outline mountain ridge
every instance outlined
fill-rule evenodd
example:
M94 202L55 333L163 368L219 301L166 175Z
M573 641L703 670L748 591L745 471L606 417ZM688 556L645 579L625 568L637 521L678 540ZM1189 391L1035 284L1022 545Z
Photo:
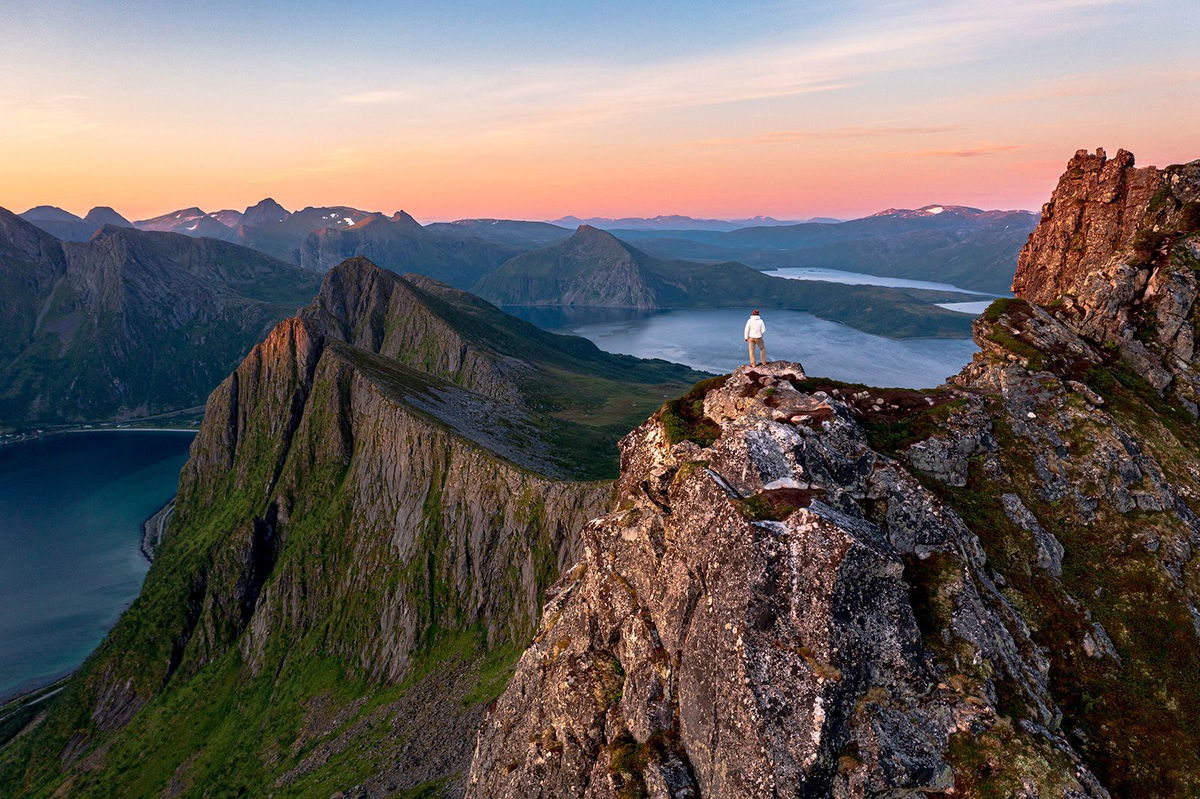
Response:
M349 768L382 790L387 783L461 785L473 728L534 622L546 585L578 555L576 529L608 502L612 481L580 479L579 461L613 460L596 449L616 439L604 417L641 415L628 402L640 398L648 409L701 374L679 366L605 354L589 342L539 331L475 298L423 276L402 277L358 258L330 270L312 304L278 325L213 392L181 481L174 515L141 595L36 734L53 749L68 741L65 783L34 760L15 766L0 753L0 785L59 783L78 795L137 792L170 782L198 792L212 779L254 790L265 781L290 791L318 790ZM260 714L312 743L260 761ZM585 423L571 420L581 404L597 434L571 453L557 446L541 423L578 431ZM348 735L371 748L348 750L336 726L327 727L322 706L355 721ZM240 711L220 711L229 678L239 683ZM154 764L120 778L116 764L144 758L154 751ZM430 728L390 738L413 717L427 717ZM371 707L344 693L349 684L374 697ZM594 407L607 389L618 402L616 408ZM218 719L218 733L199 719ZM567 385L584 379L587 393Z
M120 420L200 405L210 389L270 326L310 297L317 279L300 269L229 243L105 224L86 242L61 242L6 211L0 210L0 256L10 277L0 369L5 390L0 396L0 418L8 425Z
M894 336L965 336L969 330L969 317L940 308L932 303L970 299L970 295L905 291L869 286L842 286L812 281L795 281L773 277L736 262L714 264L660 260L600 229L583 224L569 239L513 258L478 280L473 290L499 305L609 307L649 310L702 307L758 307L807 311L873 333Z

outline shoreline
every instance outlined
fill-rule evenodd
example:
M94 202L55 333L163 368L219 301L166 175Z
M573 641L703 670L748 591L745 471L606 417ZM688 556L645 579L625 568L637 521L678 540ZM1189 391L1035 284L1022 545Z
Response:
M140 550L147 561L152 564L158 549L161 545L168 524L175 510L176 496L172 496L160 509L153 514L143 523Z
M72 668L68 673L33 679L30 684L0 695L0 746L3 742L5 723L60 692L76 669ZM152 563L175 507L176 498L173 494L167 502L142 523L138 549L148 562ZM81 426L65 429L45 430L9 440L0 440L0 448L6 445L38 440L75 433L112 432L135 432L198 433L196 428L153 427L149 428L120 428L114 427L88 428Z
M159 427L114 427L110 426L94 427L79 426L77 427L50 429L38 429L33 431L7 434L0 434L0 447L33 441L43 440L59 436L73 434L105 432L147 432L198 433L199 428Z

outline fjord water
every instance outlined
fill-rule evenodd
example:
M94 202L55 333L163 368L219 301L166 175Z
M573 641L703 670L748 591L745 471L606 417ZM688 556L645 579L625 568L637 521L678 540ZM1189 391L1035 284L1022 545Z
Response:
M870 285L899 288L910 288L943 291L952 291L968 294L991 296L982 292L961 288L952 284L896 277L873 275L862 273L815 267L785 267L765 272L766 275L791 279L838 283L852 285Z
M0 447L0 698L78 667L139 592L149 565L140 551L141 524L172 497L194 433L187 432L102 431L65 434Z
M800 311L763 309L762 314L767 324L766 343L768 358L802 362L809 374L876 386L922 388L937 386L968 363L977 348L971 339L894 339L873 335ZM749 312L737 309L688 310L645 312L611 309L555 308L508 308L504 309L550 331L584 336L608 352L670 360L715 373L727 373L746 361L747 351L741 334Z

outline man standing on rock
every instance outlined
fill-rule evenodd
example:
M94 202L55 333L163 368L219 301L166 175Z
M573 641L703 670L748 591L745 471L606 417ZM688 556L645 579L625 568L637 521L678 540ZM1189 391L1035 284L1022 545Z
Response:
M765 331L765 323L759 314L759 309L754 309L744 328L744 339L748 344L750 365L755 367L755 351L757 347L759 354L759 364L765 364L766 360L765 347L763 339Z

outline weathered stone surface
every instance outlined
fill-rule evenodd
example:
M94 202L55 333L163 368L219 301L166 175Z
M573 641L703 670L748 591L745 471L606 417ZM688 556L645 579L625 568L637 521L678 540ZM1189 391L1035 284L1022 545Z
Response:
M1039 225L1020 254L1013 289L1014 293L1040 305L1049 305L1064 294L1083 296L1094 274L1108 267L1110 259L1128 246L1162 180L1159 170L1152 167L1134 168L1134 155L1122 149L1110 160L1101 147L1093 155L1082 149L1071 159L1050 200L1043 208Z
M1153 167L1135 168L1133 155L1123 150L1110 161L1100 149L1094 156L1082 150L1071 160L1043 214L1041 222L1022 251L1012 287L1017 296L1048 308L1083 338L1102 347L1119 350L1126 363L1160 392L1168 390L1195 406L1198 393L1195 365L1194 327L1189 318L1197 296L1196 266L1200 249L1200 161L1158 169Z
M1200 537L1194 310L1200 249L1200 163L1138 170L1124 150L1110 162L1102 152L1074 157L1021 258L1013 299L999 301L975 323L980 353L949 385L933 392L885 392L806 379L798 364L745 368L705 388L702 420L679 420L670 405L625 439L616 507L585 529L585 556L555 589L537 638L480 730L467 793L470 797L665 796L1012 796L1029 797L1192 796L1199 788L1192 703L1200 659L1200 617L1194 556Z
M1064 776L1049 762L1066 752L1075 769L1054 793L1028 795L1106 796L1067 742L1052 731L1058 717L1046 686L1048 666L1018 614L987 577L980 544L963 522L892 460L871 450L847 403L797 390L803 373L795 364L742 367L704 400L722 433L711 447L669 443L660 414L625 439L616 509L584 528L584 557L556 587L534 644L522 657L513 681L483 722L472 768L468 797L632 796L642 790L666 796L913 796L952 789L958 776L949 743L955 734L981 734L1000 723L992 679L950 682L923 637L914 609L909 563L938 564L937 592L952 606L947 634L985 674L1017 682L1037 710L1036 731L1018 733L1031 762L1026 778L1049 785ZM775 403L825 415L816 425L774 419Z

